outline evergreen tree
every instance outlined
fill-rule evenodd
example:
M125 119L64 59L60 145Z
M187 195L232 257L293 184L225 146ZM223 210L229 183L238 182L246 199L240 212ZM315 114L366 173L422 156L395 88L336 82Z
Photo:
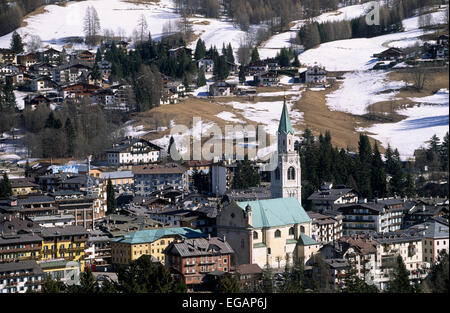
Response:
M379 292L375 285L371 285L367 284L364 280L362 280L358 277L356 269L353 263L350 266L350 270L346 273L342 290L343 293L375 293Z
M12 194L12 187L9 179L7 173L5 173L3 174L3 178L0 182L0 198L6 198L11 196Z
M299 55L295 54L294 61L292 62L292 66L295 67L300 67L300 63L298 57L298 56Z
M261 177L256 169L252 167L247 155L245 155L244 160L238 162L237 166L233 180L233 189L246 189L250 187L254 187L259 185Z
M239 293L240 291L239 283L236 278L228 276L229 275L223 275L219 280L216 288L216 292L221 293Z
M438 256L439 261L433 263L429 272L426 278L423 282L422 285L426 286L429 291L433 293L444 293L448 294L450 285L449 280L449 256L446 250L442 249Z
M387 292L392 293L414 293L414 288L411 284L409 280L409 273L405 265L401 256L399 255L396 260L396 264L393 271L390 282L389 281Z
M269 266L265 266L267 267L263 270L263 275L261 288L261 292L266 293L273 293L274 290L273 285L273 274L271 269Z
M449 168L449 132L446 132L445 136L444 136L440 151L440 158L442 170L448 172Z
M286 48L282 48L280 51L280 54L278 55L278 59L280 67L285 67L289 66L290 62L290 57L289 59L288 53Z
M95 63L97 63L102 61L102 52L101 47L99 47L96 52Z
M284 275L285 281L284 288L281 290L285 293L302 293L306 289L304 269L304 265L302 260L295 262L294 266L290 269L286 267Z
M206 81L205 74L203 70L199 70L199 71L197 79L197 86L200 87L206 85Z
M62 124L60 120L55 118L53 111L51 111L45 123L45 126L43 127L47 128L60 129L62 126Z
M231 63L234 63L235 61L232 45L231 47L231 43L229 43L227 47L226 54L226 60Z
M115 197L115 193L114 188L112 184L112 182L110 178L108 178L107 189L107 213L110 214L114 213L116 211L117 201Z
M196 44L195 52L194 53L194 57L197 61L205 57L206 51L206 47L204 41L203 42L201 38L199 38Z
M370 143L367 135L360 134L360 139L358 144L359 152L358 157L359 155L358 162L358 183L359 191L362 197L367 198L371 198L372 196L371 178L372 156L372 152Z
M255 48L252 50L251 58L251 62L261 61L260 60L260 58L257 47L253 47Z
M66 287L64 283L63 283L58 276L57 280L53 279L51 275L46 275L46 276L42 285L42 293L61 293L65 292Z
M382 160L381 155L379 151L377 143L375 142L373 150L374 150L371 166L371 185L373 192L374 197L385 197L387 189L386 182L386 176L384 167L384 163Z
M246 82L245 67L244 65L241 65L239 71L239 81L242 85L243 84Z
M99 81L101 78L101 73L97 63L94 63L94 65L91 72L91 76L94 81Z
M185 289L181 288L180 283L173 279L169 269L165 266L159 263L153 263L149 255L143 255L133 262L127 267L120 267L118 270L118 291L125 293L169 293L177 291L182 292L186 291Z
M23 44L21 36L15 31L14 31L11 39L10 48L14 53L19 54L23 52L24 52L24 44Z
M402 170L402 166L398 150L396 148L392 154L392 158L390 162L391 179L389 183L391 196L392 195L403 196L404 192L404 183L403 181L404 177Z

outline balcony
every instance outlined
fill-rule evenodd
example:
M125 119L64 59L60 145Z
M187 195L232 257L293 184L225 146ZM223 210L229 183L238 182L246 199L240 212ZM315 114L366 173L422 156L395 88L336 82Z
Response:
M6 249L0 250L0 254L6 254L20 252L38 251L42 250L41 249L41 246L36 246L38 247L28 247L22 248Z

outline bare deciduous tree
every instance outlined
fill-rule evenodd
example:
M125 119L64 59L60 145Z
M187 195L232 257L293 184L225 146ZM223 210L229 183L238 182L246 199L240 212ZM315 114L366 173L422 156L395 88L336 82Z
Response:
M83 23L83 30L85 34L86 42L89 45L94 45L97 43L101 28L99 19L98 14L95 8L91 6L89 6L86 10L86 11Z
M40 37L37 35L31 35L29 40L27 43L27 51L30 52L35 52L39 50L42 46L42 42Z

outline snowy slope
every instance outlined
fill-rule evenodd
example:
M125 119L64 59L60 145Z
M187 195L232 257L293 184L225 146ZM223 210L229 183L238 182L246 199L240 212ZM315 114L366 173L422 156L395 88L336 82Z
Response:
M160 0L160 2L155 4L134 4L117 0L89 0L78 2L68 2L67 6L49 5L45 8L48 12L29 17L26 21L28 25L17 30L19 34L26 37L29 34L38 34L46 44L50 43L57 48L63 45L61 39L72 36L84 36L83 29L83 19L87 7L92 6L97 10L99 17L102 29L109 29L117 33L119 27L122 28L127 36L131 35L138 22L140 15L143 14L146 18L148 25L153 37L157 38L161 35L164 22L168 20L175 20L180 16L174 13L174 5L172 0ZM8 47L10 43L11 33L0 38L0 47Z
M418 17L403 20L405 31L403 32L368 38L359 38L335 41L322 44L316 48L310 49L299 55L299 59L302 64L311 65L317 63L325 66L327 70L336 71L349 71L369 69L374 66L376 59L372 58L373 54L378 53L390 47L398 47L402 48L413 45L422 42L418 37L429 32L425 32L417 28ZM432 18L432 22L439 23L443 20L444 9L439 10L441 11L431 13Z
M330 109L340 111L351 113L357 115L362 115L367 113L366 108L374 103L382 101L393 100L397 92L395 91L405 86L405 82L397 81L387 81L388 72L384 71L356 71L356 72L345 73L343 83L340 88L332 93L327 95L327 104ZM390 92L384 92L388 90Z
M434 95L429 97L419 98L414 98L414 101L422 103L421 105L397 111L398 113L409 117L397 123L380 124L376 124L364 130L376 134L370 136L382 142L384 148L389 144L393 147L399 150L402 159L406 159L413 156L414 150L422 146L426 146L426 142L435 134L442 139L445 133L449 131L449 91L446 89L440 91Z

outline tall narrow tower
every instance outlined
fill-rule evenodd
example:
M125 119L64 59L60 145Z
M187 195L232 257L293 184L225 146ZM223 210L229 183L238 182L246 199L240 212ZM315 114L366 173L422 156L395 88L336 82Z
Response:
M288 110L286 104L285 100L277 133L278 141L278 166L271 174L271 198L277 198L294 197L298 199L298 200L301 205L301 172L300 157L294 148L294 132L291 124Z

